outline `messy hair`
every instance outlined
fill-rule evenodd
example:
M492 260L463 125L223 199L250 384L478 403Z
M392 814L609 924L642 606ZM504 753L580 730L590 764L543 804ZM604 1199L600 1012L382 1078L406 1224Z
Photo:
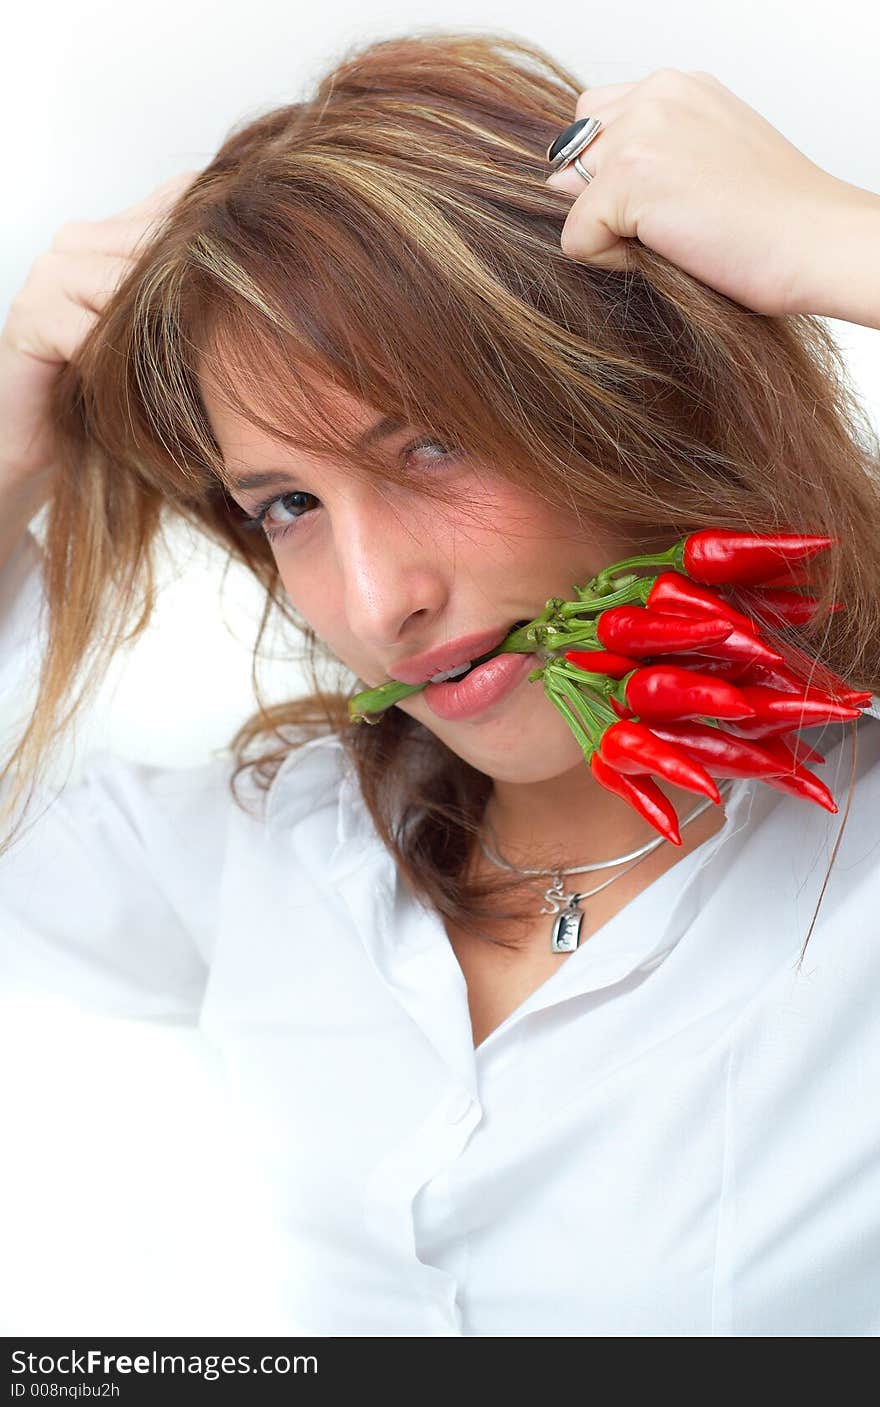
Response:
M49 751L102 677L115 650L144 631L154 606L156 548L169 521L184 519L254 575L266 594L251 674L258 708L231 739L230 787L243 806L239 777L247 771L251 794L265 793L285 756L311 738L333 732L351 758L370 818L411 891L448 921L477 933L512 893L509 874L481 878L470 863L492 783L409 714L392 706L375 726L350 722L347 701L369 682L351 678L286 597L268 540L246 527L200 394L199 370L207 368L229 406L283 443L367 475L377 494L402 481L405 470L378 447L359 447L328 401L328 386L456 446L584 525L597 522L648 548L707 525L831 534L839 546L814 561L811 586L823 608L845 598L846 611L820 609L811 625L778 631L859 688L880 689L880 500L877 441L825 322L814 316L766 316L746 309L634 240L626 272L577 263L559 245L571 198L547 186L546 148L571 117L584 84L535 45L503 34L430 33L387 39L346 54L306 98L253 117L233 130L153 234L55 386L59 473L47 508L44 558L48 633L36 707L0 778L15 775L17 798L43 768ZM291 625L305 643L310 693L269 706L261 696L256 664L264 631L275 621ZM443 498L443 482L428 477L422 491Z

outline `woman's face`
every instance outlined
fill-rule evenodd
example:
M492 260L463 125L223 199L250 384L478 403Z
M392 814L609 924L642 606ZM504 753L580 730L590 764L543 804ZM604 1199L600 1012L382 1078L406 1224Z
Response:
M283 585L297 610L340 661L371 688L386 681L402 660L470 633L509 628L515 621L537 617L549 596L572 597L572 585L583 583L602 567L631 553L634 545L549 506L536 495L434 442L406 455L407 485L372 487L340 466L296 452L243 420L215 395L209 379L202 377L203 398L230 480L273 471L278 481L230 491L248 515L272 498L264 521ZM499 781L542 782L583 764L583 756L565 720L549 702L539 681L528 681L527 672L510 692L474 717L445 721L429 709L420 691L395 705L420 721L466 762ZM339 413L362 434L381 418L358 401L336 392ZM390 461L421 437L417 427L403 426L380 442ZM418 491L422 474L426 480L438 477L455 493L440 505Z

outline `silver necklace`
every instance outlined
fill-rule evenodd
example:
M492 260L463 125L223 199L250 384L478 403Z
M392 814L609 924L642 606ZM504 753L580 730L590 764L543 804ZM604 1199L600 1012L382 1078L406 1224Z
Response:
M553 875L554 880L544 893L545 905L538 911L542 914L556 915L551 929L550 948L552 952L571 952L579 945L584 914L579 907L582 901L593 896L631 870L638 862L656 849L666 839L661 834L638 849L609 861L592 863L562 870L532 869L519 869L488 848L482 836L478 836L481 848L487 859L497 866L524 877ZM608 868L629 861L626 868L589 891L564 893L563 878L568 875ZM711 798L706 798L680 823L680 830L703 813L712 802ZM726 796L732 787L733 778L719 784L719 792ZM486 824L497 842L494 828L488 820Z

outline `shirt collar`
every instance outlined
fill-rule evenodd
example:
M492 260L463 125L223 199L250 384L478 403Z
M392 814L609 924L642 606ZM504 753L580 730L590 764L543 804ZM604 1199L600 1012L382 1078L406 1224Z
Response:
M335 808L335 823L331 832L336 842L331 851L323 850L323 861L332 879L359 861L364 852L382 846L361 792L355 766L337 734L327 734L294 747L277 770L268 789L265 814L267 831L274 838L299 831L299 840L306 824L323 808ZM325 841L329 831L324 827L323 832Z

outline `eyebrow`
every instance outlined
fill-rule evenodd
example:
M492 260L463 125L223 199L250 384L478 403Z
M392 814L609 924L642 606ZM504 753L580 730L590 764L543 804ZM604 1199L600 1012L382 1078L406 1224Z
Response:
M291 479L293 473L289 470L267 470L233 477L227 476L226 481L228 487L235 491L244 491L261 488L270 488L283 485ZM357 448L363 448L376 441L385 440L402 428L406 422L390 416L383 416L357 438L355 443Z

